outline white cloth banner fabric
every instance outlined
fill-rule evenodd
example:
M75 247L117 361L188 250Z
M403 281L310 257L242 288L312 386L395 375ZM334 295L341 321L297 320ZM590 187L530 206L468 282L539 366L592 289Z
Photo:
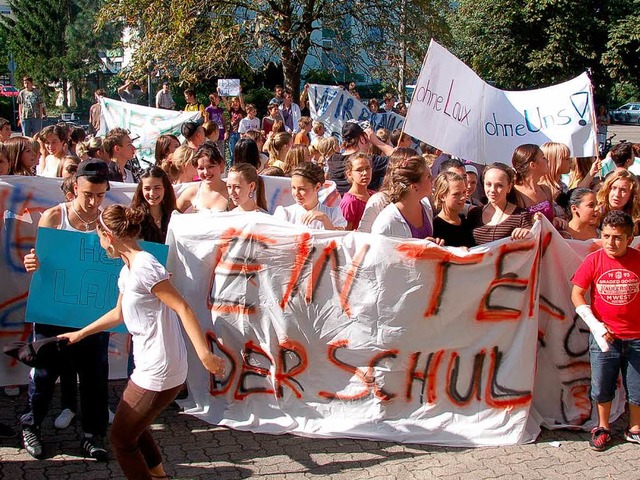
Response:
M109 130L119 127L130 131L134 146L136 147L138 159L143 160L149 164L155 164L155 146L157 139L160 135L171 134L181 137L180 129L183 122L200 119L200 112L186 112L152 108L101 97L100 101L101 109L101 128L99 135L104 136Z
M60 190L61 179L38 177L12 176L1 176L0 181L0 210L1 218L0 243L2 250L0 257L0 327L0 347L12 341L28 341L32 325L24 323L26 303L31 275L24 270L22 258L35 244L37 226L41 215L44 210L62 201L64 196ZM293 201L290 191L290 179L278 177L263 177L269 211L273 212L278 205L291 205ZM110 378L125 378L126 374L128 347L123 334L112 334L110 353ZM0 385L27 384L29 368L5 355L0 354ZM103 206L115 203L129 205L137 185L111 182L111 188L104 201ZM327 182L320 193L321 202L335 207L337 192L333 182ZM192 184L182 184L175 187L176 195Z
M461 61L436 42L431 40L410 104L405 125L405 132L450 154L482 164L488 164L498 161L510 164L512 153L517 146L528 143L540 145L549 141L564 143L570 148L573 156L582 157L595 155L596 136L593 120L594 109L589 76L585 73L567 82L546 88L527 91L506 91L495 88L485 82Z
M510 444L535 440L539 426L592 428L595 416L589 397L590 376L587 327L573 314L569 279L583 258L597 247L593 242L566 242L546 221L534 228L535 238L522 242L501 241L471 250L443 249L426 242L393 240L373 234L311 231L279 222L268 214L231 214L176 214L171 220L169 266L176 286L194 308L213 345L229 360L229 376L213 380L190 351L189 385L191 413L210 422L258 432L277 433L289 432L309 436L341 436L462 446ZM0 177L0 207L3 221L0 233L0 346L15 340L27 340L31 327L23 322L30 277L23 269L22 258L34 244L37 224L42 211L62 200L59 178ZM113 334L110 350L110 378L125 377L128 352L124 334ZM28 383L28 368L0 354L0 385ZM135 186L113 182L104 204L129 202ZM267 188L273 201L291 201L279 179ZM617 396L614 417L622 412L621 394Z
M31 341L30 335L32 330L30 323L25 323L25 311L31 275L26 272L23 265L23 258L35 245L37 226L43 211L52 206L63 201L64 197L60 189L61 179L37 177L13 176L1 176L0 181L0 211L2 215L0 235L0 243L2 250L0 257L0 346L13 341ZM110 378L126 378L128 352L127 335L120 333L111 334L109 350ZM0 355L0 385L28 384L29 367L5 355ZM111 189L107 193L104 204L117 203L129 204L136 185L111 182Z
M171 220L168 264L175 284L194 309L217 353L226 358L229 366L225 378L210 377L190 351L188 412L214 424L262 433L293 433L306 436L337 436L461 446L500 445L534 441L541 425L552 426L593 427L593 416L588 395L589 369L586 328L575 319L568 292L568 279L581 260L547 222L535 226L533 239L520 242L504 240L466 252L459 249L443 249L427 242L398 240L365 233L317 232L282 224L264 214L229 214L202 221L202 217L176 216Z
M405 118L395 113L381 111L375 114L370 111L367 106L342 87L310 84L308 94L311 116L315 120L323 122L327 131L341 140L342 125L351 119L360 122L368 122L372 129L385 128L391 131L402 127Z

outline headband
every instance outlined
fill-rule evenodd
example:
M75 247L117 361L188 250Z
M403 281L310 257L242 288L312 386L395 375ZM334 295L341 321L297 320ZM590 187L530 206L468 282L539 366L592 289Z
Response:
M101 227L108 233L112 235L114 235L113 231L107 227L107 226L104 221L103 216L103 212L102 210L99 214L98 219Z

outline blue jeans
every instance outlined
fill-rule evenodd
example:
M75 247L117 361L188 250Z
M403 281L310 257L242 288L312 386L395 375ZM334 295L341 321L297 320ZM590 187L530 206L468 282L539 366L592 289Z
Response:
M229 146L230 156L228 164L229 168L232 164L233 166L234 154L235 146L237 142L238 142L240 138L240 134L237 132L230 132L228 142Z
M54 364L46 368L33 368L32 380L29 386L30 410L21 417L21 427L32 427L39 428L48 412L55 388L55 383L65 365L72 363L77 371L79 379L80 402L82 413L82 428L85 433L101 436L106 435L108 420L108 355L109 333L105 332L92 335L75 344L65 348L65 358L58 364ZM34 340L52 337L71 330L70 328L50 325L34 324Z
M38 118L29 118L27 119L21 119L21 125L23 136L27 136L32 137L42 129L42 119Z
M624 340L617 339L611 344L608 352L602 352L593 338L590 334L591 391L591 397L598 403L606 403L614 400L618 375L622 372L623 383L627 393L627 402L640 407L640 339Z

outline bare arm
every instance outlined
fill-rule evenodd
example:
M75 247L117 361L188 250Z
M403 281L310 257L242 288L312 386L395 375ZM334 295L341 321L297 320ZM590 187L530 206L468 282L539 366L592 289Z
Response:
M188 208L192 206L192 202L194 191L199 187L195 186L197 187L192 187L185 190L177 199L176 206L179 212L184 213Z
M393 154L395 148L382 142L375 134L375 133L372 129L368 128L365 132L370 143L378 148L382 151L385 156L389 156Z
M585 296L587 290L583 288L573 284L571 295L571 299L574 307L578 307L587 303Z
M299 100L301 105L305 105L304 104L307 99L308 95L309 84L305 84L305 85L302 92L300 96L300 100Z
M245 104L242 93L242 89L240 86L240 89L238 97L241 109L246 112Z
M201 329L199 322L192 309L171 283L168 279L157 283L152 289L152 293L166 305L177 313L189 338L193 345L199 358L207 370L215 375L219 375L223 373L224 369L224 361L210 351L209 346Z
M228 100L227 97L220 95L220 97L226 108L228 110L230 109L230 105Z
M601 167L601 160L598 158L593 162L589 171L585 177L579 182L578 187L589 188L595 176L599 174Z
M75 343L91 335L107 330L116 326L123 322L122 307L122 294L119 294L116 306L101 317L87 326L76 332L70 332L59 335L58 338L68 338L70 343Z

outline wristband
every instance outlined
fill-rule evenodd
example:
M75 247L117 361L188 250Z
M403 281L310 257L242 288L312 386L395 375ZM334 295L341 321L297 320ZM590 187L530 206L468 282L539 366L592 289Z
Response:
M608 331L603 323L596 318L593 313L590 305L584 304L576 307L576 313L579 315L590 330L602 352L608 352L610 347L608 342L604 338L604 336Z

